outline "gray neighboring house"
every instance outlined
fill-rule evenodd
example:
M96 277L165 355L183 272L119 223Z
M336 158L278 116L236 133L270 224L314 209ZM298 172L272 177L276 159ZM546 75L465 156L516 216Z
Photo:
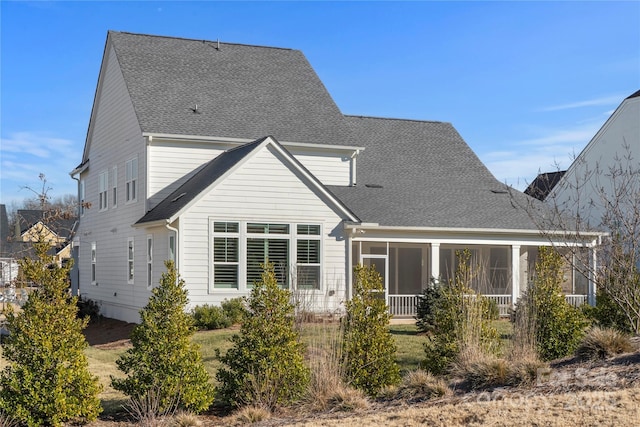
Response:
M273 261L281 285L291 289L315 310L341 310L352 293L352 271L355 264L375 265L385 281L385 298L394 316L413 316L417 295L434 279L451 279L456 266L456 250L469 248L479 271L473 287L495 300L505 315L530 280L538 246L567 242L560 234L554 242L541 234L524 207L539 202L498 182L449 123L353 116L343 115L302 53L296 50L116 32L110 31L107 38L82 160L71 173L79 182L79 198L84 203L74 244L78 249L79 286L82 296L98 301L105 316L135 322L164 269L164 260L173 260L186 283L191 305L216 304L230 298L247 295L265 260ZM594 287L569 271L566 277L573 303L583 302ZM574 244L590 248L598 241L595 235Z

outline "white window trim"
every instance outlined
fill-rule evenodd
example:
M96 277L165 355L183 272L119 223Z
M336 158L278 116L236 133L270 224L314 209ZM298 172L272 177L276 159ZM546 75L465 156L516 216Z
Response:
M293 271L295 267L297 275L297 240L319 240L319 281L318 288L304 289L315 292L321 292L324 288L323 278L325 261L324 256L324 228L322 223L311 221L301 221L291 222L275 220L244 220L209 217L209 282L208 289L209 293L246 293L252 289L247 282L247 238L271 238L288 240L288 289L293 291L298 285L293 283ZM214 277L214 237L238 237L238 288L215 288ZM247 233L247 227L248 223L260 223L288 225L290 231L286 234L275 234ZM217 233L213 231L215 222L238 223L238 233ZM320 229L320 235L297 234L297 225L317 225ZM318 265L318 264L303 264L307 265Z
M303 288L300 290L311 291L317 291L322 288L323 252L323 229L322 224L305 222L306 223L295 223L291 225L295 228L292 230L293 236L292 240L295 246L293 249L293 255L295 262L292 262L292 272L295 267L296 280L292 285L292 289L299 289L297 281L298 275L298 266L317 266L319 270L318 279L318 286L311 288ZM297 242L300 240L313 240L319 242L318 255L319 263L306 263L298 264L297 257ZM319 228L319 235L298 234L297 225L317 225Z
M112 167L112 180L111 184L112 196L112 208L116 208L117 206L117 182L118 178L117 171L117 165Z
M91 282L92 285L97 285L97 243L95 242L91 242L90 256L91 264L90 268Z
M139 191L139 178L139 169L138 160L137 156L126 161L125 166L125 204L136 203ZM133 189L133 197L130 196ZM134 172L134 164L135 166L135 175Z
M127 264L126 275L128 284L133 284L135 280L135 241L133 237L129 237L127 240L126 257L127 255ZM131 248L131 251L128 249Z
M153 286L153 235L149 234L146 240L146 255L147 259L146 266L146 273L147 289L151 289Z
M84 179L80 179L79 185L80 189L79 188L80 206L80 216L83 217L85 212L85 205L84 207L85 201L85 181Z
M106 211L108 208L108 203L109 181L109 177L108 170L104 170L99 175L99 187L98 185L99 190L98 194L99 198L99 211Z

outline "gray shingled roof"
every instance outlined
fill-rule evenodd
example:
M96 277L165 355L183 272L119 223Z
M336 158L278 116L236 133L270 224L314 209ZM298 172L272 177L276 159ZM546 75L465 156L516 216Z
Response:
M357 187L328 187L363 221L388 226L445 227L504 229L537 229L524 209L513 206L509 190L513 193L518 205L525 206L533 200L527 196L497 181L449 123L345 116L357 138L367 148L358 156Z
M353 145L350 133L339 110L303 54L298 50L244 45L116 32L110 31L108 37L112 43L143 132L257 139L265 135L272 135L283 141ZM193 111L197 103L197 114Z
M245 144L226 151L207 163L201 166L191 177L157 205L143 216L136 224L140 224L160 220L168 219L177 213L191 202L195 198L225 173L233 167L266 139L265 137L251 143Z

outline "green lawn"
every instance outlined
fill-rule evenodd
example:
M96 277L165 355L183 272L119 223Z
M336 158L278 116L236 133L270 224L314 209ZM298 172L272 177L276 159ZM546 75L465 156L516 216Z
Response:
M90 370L99 377L104 389L101 396L105 413L110 414L121 411L121 406L126 400L125 396L111 388L110 383L111 376L122 376L114 361L127 349L122 347L114 349L101 349L94 347L89 347L86 351L89 362ZM393 324L389 328L397 346L397 353L396 360L402 373L417 369L424 356L423 344L426 337L419 335L414 324ZM193 341L199 344L203 360L213 383L215 383L215 376L220 364L216 359L215 354L217 348L223 353L231 347L229 339L233 334L238 332L238 327L227 329L197 332L194 336ZM318 324L313 323L304 325L302 332L302 338L309 348L326 348L339 339L338 323ZM510 322L504 320L494 322L505 349L511 337L512 329ZM0 357L0 367L5 366L7 362Z

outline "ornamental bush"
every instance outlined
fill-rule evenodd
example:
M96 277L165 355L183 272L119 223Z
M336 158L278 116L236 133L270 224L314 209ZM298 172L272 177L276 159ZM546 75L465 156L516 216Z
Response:
M26 279L39 284L39 288L30 294L20 313L10 310L7 316L7 327L10 333L3 346L3 356L9 363L0 376L0 413L4 413L23 424L30 426L51 425L58 426L69 420L93 421L101 411L100 401L97 396L102 390L97 378L89 373L87 360L84 350L88 346L82 331L86 326L89 319L78 319L77 297L70 297L67 291L69 271L72 263L59 267L48 253L50 245L43 239L33 245L36 257L32 259L26 258L19 262Z
M388 327L391 316L384 298L384 290L382 278L374 267L364 267L359 265L354 268L354 293L352 299L346 302L346 316L343 320L343 338L342 361L347 383L373 396L377 394L386 386L396 384L400 381L399 369L395 361L396 351L396 346Z
M534 279L519 301L515 311L516 324L533 330L528 333L535 337L535 346L539 356L542 360L547 361L567 356L575 351L584 336L588 322L582 312L567 302L561 288L563 259L554 248L542 247L539 250L539 257L536 263ZM531 316L529 321L518 321L518 317L524 315Z
M137 401L147 400L152 392L159 401L157 410L162 413L166 412L168 406L176 406L195 412L201 412L209 408L213 401L214 389L209 382L209 376L202 362L198 345L190 341L195 330L192 317L184 311L188 302L183 280L179 278L172 261L165 261L167 270L160 279L160 286L154 288L148 304L140 312L142 322L133 329L131 336L132 348L126 351L116 362L118 368L128 376L122 379L112 378L112 386Z
M493 354L497 351L499 344L498 333L489 321L496 315L488 299L474 292L469 286L478 270L471 265L471 255L469 250L455 252L459 261L454 280L447 282L434 283L431 288L425 291L418 302L422 316L417 323L418 327L428 333L425 344L425 358L422 362L422 368L434 374L445 374L455 361L462 350L471 350L475 354Z
M239 333L231 337L232 346L223 357L218 353L219 360L225 365L217 372L217 378L220 384L218 390L220 396L225 402L234 407L255 405L274 409L279 406L290 404L301 398L306 390L310 376L309 368L305 366L304 359L305 346L301 343L299 334L294 327L294 308L289 291L279 287L272 263L267 264L258 282L254 283L248 302L248 308Z

